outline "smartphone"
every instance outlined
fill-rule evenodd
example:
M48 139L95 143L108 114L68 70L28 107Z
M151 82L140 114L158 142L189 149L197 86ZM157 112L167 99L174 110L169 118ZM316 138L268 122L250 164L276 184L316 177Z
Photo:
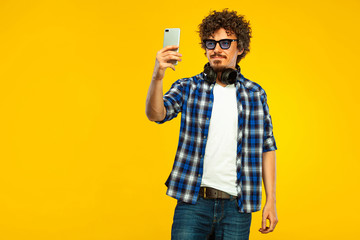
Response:
M178 45L179 47L180 37L180 28L166 28L164 32L164 35L163 48L170 45ZM173 61L168 61L176 65L177 65L177 61L175 60L171 60ZM177 50L173 50L178 52L178 48Z

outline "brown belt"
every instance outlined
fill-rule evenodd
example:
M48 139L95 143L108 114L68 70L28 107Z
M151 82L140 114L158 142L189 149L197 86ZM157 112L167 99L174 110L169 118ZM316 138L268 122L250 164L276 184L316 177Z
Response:
M207 187L201 187L200 190L199 195L206 199L230 199L230 195L224 192L213 188Z

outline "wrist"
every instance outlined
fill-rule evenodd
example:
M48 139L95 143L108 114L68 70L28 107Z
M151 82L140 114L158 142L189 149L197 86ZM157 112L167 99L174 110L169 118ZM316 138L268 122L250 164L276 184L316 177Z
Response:
M266 198L266 202L269 203L276 203L276 197L274 196L267 196Z
M154 81L157 81L158 82L163 80L164 76L159 75L161 74L154 73L152 77L153 82Z

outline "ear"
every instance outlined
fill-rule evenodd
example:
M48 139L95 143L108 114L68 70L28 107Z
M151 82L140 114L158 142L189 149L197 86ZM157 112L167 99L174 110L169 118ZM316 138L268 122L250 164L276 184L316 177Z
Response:
M237 55L241 55L243 53L244 49L243 49L237 53L239 54Z

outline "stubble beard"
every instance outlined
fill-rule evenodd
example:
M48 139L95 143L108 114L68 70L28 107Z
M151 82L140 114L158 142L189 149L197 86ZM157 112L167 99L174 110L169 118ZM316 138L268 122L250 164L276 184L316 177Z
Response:
M225 66L221 65L222 61L220 60L215 60L214 62L213 60L213 65L212 67L216 74L217 74L218 78L221 81L219 82L223 82L220 76L221 76L222 72L227 68Z
M212 69L213 67L213 70L217 73L222 72L227 68L224 66L220 65L222 61L220 60L215 60L213 63Z

